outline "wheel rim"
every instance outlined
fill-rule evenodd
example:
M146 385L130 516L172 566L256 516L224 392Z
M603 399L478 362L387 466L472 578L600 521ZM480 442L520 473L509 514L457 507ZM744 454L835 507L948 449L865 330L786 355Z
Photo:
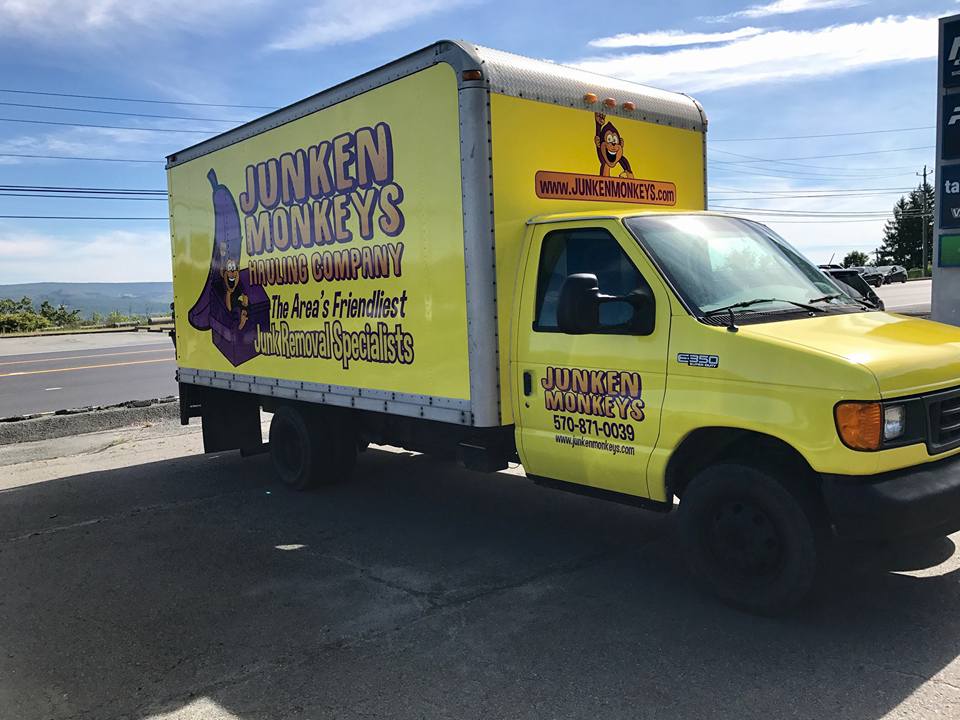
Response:
M777 526L763 508L749 500L739 499L730 499L720 503L716 506L707 531L707 540L715 559L731 570L743 576L757 578L769 577L779 571L783 558L783 541Z

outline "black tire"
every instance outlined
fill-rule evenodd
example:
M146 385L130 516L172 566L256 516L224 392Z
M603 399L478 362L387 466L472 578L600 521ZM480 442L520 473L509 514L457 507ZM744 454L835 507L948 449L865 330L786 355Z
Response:
M681 498L679 523L686 557L693 575L711 592L727 604L752 613L767 615L781 614L801 603L813 587L818 569L817 532L812 521L809 507L766 471L739 464L723 464L704 469L687 486Z
M274 414L269 431L271 461L275 471L282 482L293 489L304 490L321 485L334 484L349 479L355 465L357 450L356 439L348 424L339 419L328 418L321 409L303 408L285 405L278 408Z

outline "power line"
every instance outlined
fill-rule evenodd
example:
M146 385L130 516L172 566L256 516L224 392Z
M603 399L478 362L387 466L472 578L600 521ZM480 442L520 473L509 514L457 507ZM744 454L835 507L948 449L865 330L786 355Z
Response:
M826 224L876 222L883 219L881 218L847 219L817 220L786 220L775 218L762 218L767 222L783 224Z
M167 201L167 197L148 197L126 196L94 195L74 195L50 194L18 193L14 192L0 191L0 197L16 197L39 198L55 198L63 200L118 200L141 201Z
M838 174L836 171L823 173L798 171L769 167L719 166L714 168L714 172L721 173L729 173L737 175L751 175L769 178L805 180L837 179ZM870 180L913 176L914 172L898 173L885 173L877 174L876 172L860 174L845 172L847 177L857 180ZM886 168L877 168L881 171Z
M778 140L809 139L817 138L840 137L890 133L935 129L935 126L919 126L915 127L887 129L820 134L785 136L750 137L744 138L710 138L710 142L742 142L755 141Z
M111 221L115 220L122 221L168 221L170 217L119 217L97 216L65 216L43 215L5 215L0 215L0 219L45 219L68 220L107 220Z
M64 106L23 103L13 103L0 101L0 106L16 107L90 113L136 117L182 120L205 121L225 123L243 123L248 121L241 119L227 119L205 118L186 116L175 116L169 115L113 111L70 107Z
M725 210L734 210L762 216L779 217L811 217L834 218L839 219L857 217L868 219L886 219L894 214L890 211L839 211L835 212L825 211L801 211L778 209L767 209L720 205L714 204L711 208ZM899 217L910 218L918 218L923 217L923 213L901 213Z
M89 99L114 101L192 106L217 107L267 110L275 110L277 106L266 106L235 104L177 101L137 98L118 97L38 91L34 91L4 88L0 88L0 92L21 94Z
M854 153L829 154L780 158L758 158L754 156L740 154L722 150L714 150L717 152L737 157L748 158L746 161L713 161L725 164L746 164L749 162L770 162L781 163L796 160L818 159L860 156L898 152L935 149L933 145L920 146L856 152ZM833 168L846 170L848 168Z
M776 208L768 207L764 208L737 206L720 205L714 205L714 207L722 207L730 209L744 210L767 213L772 212L790 214L806 214L829 215L851 215L880 214L887 215L892 214L892 211L871 209L857 210L841 210L833 211L829 210L819 211L813 211L800 209L786 208Z
M830 193L808 194L786 194L765 196L753 195L739 196L733 197L729 196L717 197L716 199L720 201L743 200L769 200L792 199L813 199L838 197L847 198L873 197L900 194L904 194L909 191L896 190L896 191L859 193Z
M188 129L160 128L154 128L127 126L120 126L89 124L38 120L33 120L10 118L0 118L0 122L6 122L49 125L75 127L97 128L141 131L158 132L183 133L214 134L222 133L223 129L194 130Z
M69 156L38 154L5 153L0 153L0 157L26 158L35 159L69 160L84 161L107 162L132 163L166 163L163 160L117 158L93 157Z
M0 185L0 190L8 190L15 191L30 190L54 192L95 192L119 194L158 194L167 195L167 190L151 189L114 188L92 187L62 186L11 185Z
M712 190L724 192L767 193L784 193L807 192L861 192L884 191L899 191L908 192L914 189L913 187L899 187L895 188L891 187L879 188L811 188L807 189L801 188L795 188L781 190L771 189L767 189L729 188L717 186L712 186Z

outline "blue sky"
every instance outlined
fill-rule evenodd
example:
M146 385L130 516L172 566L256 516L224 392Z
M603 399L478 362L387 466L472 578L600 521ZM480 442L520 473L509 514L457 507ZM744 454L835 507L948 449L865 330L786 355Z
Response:
M743 2L609 0L602 4L488 0L394 0L382 4L335 0L294 3L268 0L9 0L0 8L0 128L0 185L165 189L162 158L214 132L157 132L18 122L14 120L219 131L264 112L254 109L108 101L8 92L12 90L239 105L282 106L439 39L457 38L695 95L708 110L711 205L767 210L756 214L818 262L853 249L870 251L879 244L884 216L898 196L920 180L913 174L934 161L936 97L936 17L960 11L952 0L774 0L753 5ZM168 227L166 221L40 220L0 218L0 282L166 280L170 278ZM164 217L167 205L161 200L110 200L16 197L0 195L0 215L68 215ZM802 139L730 141L736 139L886 130L898 132ZM153 160L139 163L23 158L16 154ZM49 106L186 118L153 118L53 109ZM828 222L807 212L855 213L836 217L861 222ZM831 197L796 197L821 192Z

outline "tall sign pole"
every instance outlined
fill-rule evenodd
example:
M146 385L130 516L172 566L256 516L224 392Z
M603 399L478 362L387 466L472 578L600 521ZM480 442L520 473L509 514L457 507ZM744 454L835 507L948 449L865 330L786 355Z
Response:
M935 175L936 211L933 250L932 319L960 326L960 14L939 19L939 34L937 151Z
M928 169L926 163L923 168L922 175L921 197L922 201L921 224L921 276L925 278L927 273L928 257L927 251L928 241L928 236L927 225L930 214L930 210L927 203L927 185Z

